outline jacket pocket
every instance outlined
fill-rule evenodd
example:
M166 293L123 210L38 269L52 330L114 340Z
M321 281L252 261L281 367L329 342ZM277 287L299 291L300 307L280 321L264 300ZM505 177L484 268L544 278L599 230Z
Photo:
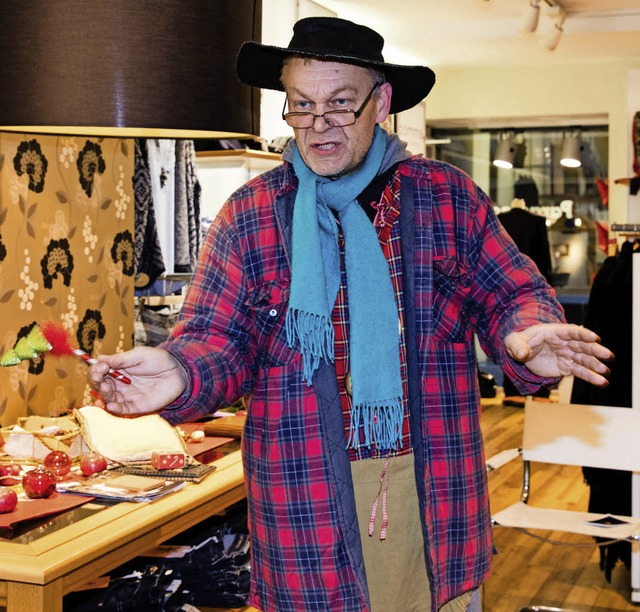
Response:
M289 281L285 279L266 281L251 290L246 303L252 315L255 336L257 347L257 359L259 367L272 367L289 363L295 356L295 352L289 348L286 338L285 319L290 291Z
M457 342L466 342L472 336L472 332L465 309L465 305L470 293L471 278L466 267L453 257L434 257L433 263L434 279L434 331L436 338Z

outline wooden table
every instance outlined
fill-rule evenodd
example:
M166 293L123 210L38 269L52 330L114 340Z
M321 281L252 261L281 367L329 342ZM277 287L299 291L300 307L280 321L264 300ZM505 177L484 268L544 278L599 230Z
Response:
M245 497L240 450L214 461L217 470L198 484L189 483L181 490L150 503L121 503L98 510L93 514L31 541L24 537L20 543L0 538L0 605L6 605L8 612L63 612L62 599L64 595L77 589L126 562L140 555Z

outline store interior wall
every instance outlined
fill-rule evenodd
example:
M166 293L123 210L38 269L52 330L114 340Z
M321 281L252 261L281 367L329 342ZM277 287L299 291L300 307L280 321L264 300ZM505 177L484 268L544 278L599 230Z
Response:
M579 125L584 121L609 125L609 223L640 222L639 196L630 196L627 187L613 184L616 178L630 176L632 164L631 139L631 119L640 106L640 59L592 64L560 64L551 52L548 63L542 66L507 66L460 68L444 68L432 66L438 79L425 104L426 125L490 125L494 127L538 125ZM263 22L262 39L265 44L286 46L291 38L291 29L296 20L305 16L335 14L311 0L263 0ZM263 92L261 104L262 136L269 141L278 136L292 134L280 116L285 95L279 92Z

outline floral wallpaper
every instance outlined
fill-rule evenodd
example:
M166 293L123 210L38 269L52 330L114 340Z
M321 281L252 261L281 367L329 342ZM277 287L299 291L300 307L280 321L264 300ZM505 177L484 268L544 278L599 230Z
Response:
M44 321L53 321L68 332L70 344L92 355L122 351L132 347L134 318L134 212L132 180L134 161L134 140L0 133L0 354L9 350L36 325ZM92 401L86 362L72 356L61 356L46 352L11 367L0 367L0 425L8 426L27 415L57 416Z

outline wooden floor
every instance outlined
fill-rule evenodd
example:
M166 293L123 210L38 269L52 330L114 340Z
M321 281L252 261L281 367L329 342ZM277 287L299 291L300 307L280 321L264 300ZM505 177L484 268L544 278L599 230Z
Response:
M621 563L614 569L611 582L607 582L599 568L599 553L591 538L563 533L544 532L539 535L569 544L579 544L584 546L563 546L553 545L512 529L495 527L495 545L500 553L494 557L492 576L484 588L484 612L518 612L524 607L537 605L565 609L572 612L595 612L638 611L639 607L630 602L630 573ZM547 467L536 463L532 470L532 478L530 503L586 511L589 491L583 481L580 468L566 467ZM497 404L483 408L482 422L487 458L503 449L516 447L520 445L524 409ZM517 459L489 474L490 492L492 511L497 511L518 500L521 486L522 466L521 460Z
M599 567L599 553L591 538L561 533L543 532L538 535L571 544L566 546L553 545L514 530L496 527L495 541L498 552L494 559L492 576L484 587L484 612L517 612L529 606L560 608L569 612L597 612L640 611L639 607L630 602L630 573L621 563L614 569L611 583L607 583ZM569 509L587 510L588 490L583 481L580 468L566 467L547 467L537 464L532 471L532 504L549 505ZM498 403L483 408L482 422L487 458L502 450L520 446L524 409L504 406ZM517 459L489 474L490 494L493 512L519 500L522 470L521 460ZM243 608L240 612L258 612L253 608Z

